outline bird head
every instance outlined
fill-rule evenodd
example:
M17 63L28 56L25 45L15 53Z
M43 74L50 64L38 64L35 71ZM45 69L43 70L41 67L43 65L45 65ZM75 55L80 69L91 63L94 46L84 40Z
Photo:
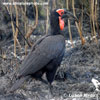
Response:
M56 32L58 31L56 30L60 31L58 30L63 30L65 25L64 19L66 18L76 20L74 21L79 21L77 19L72 13L65 9L57 9L53 11L52 11L50 15L50 20L51 28L57 31Z

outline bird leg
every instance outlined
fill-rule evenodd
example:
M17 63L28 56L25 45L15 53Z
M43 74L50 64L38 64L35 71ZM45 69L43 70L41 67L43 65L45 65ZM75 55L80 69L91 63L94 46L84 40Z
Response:
M48 82L42 78L37 79L45 84L48 84Z
M53 96L53 87L51 83L48 83L49 91L52 96Z

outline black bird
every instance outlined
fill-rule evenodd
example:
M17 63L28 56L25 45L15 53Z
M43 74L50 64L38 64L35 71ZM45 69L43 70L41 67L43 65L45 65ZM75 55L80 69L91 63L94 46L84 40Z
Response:
M73 14L66 10L62 9L56 9L58 10L53 10L50 15L50 19L51 31L50 33L44 36L37 41L33 46L31 52L30 52L22 63L22 64L18 72L18 78L19 78L15 84L11 87L10 92L12 92L19 88L23 83L23 82L31 77L33 77L37 79L43 80L42 77L42 76L45 72L47 80L50 85L53 82L57 68L60 66L62 59L64 55L65 45L65 39L63 35L61 34L61 30L65 29L64 28L64 19L65 17L72 18L75 20L77 20L73 15Z

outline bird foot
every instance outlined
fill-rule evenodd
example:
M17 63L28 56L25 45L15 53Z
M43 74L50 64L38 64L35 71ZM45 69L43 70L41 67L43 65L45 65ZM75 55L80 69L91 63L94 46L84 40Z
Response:
M49 91L52 96L54 96L53 93L53 87L49 82L48 87L49 85Z

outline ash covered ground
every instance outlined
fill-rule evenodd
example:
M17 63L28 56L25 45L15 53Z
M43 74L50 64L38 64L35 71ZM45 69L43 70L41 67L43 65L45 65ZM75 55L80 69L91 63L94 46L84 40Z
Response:
M72 40L75 40L74 48L70 47L72 46L66 42L66 46L65 55L60 67L59 68L57 72L55 77L55 81L53 82L52 95L50 92L48 85L43 83L40 81L33 79L31 79L25 83L22 87L13 93L7 93L7 92L15 81L16 81L16 71L19 69L22 62L25 56L25 47L22 43L21 48L17 47L17 56L15 59L14 54L14 46L13 39L8 37L13 37L12 34L12 29L9 16L7 18L7 12L3 12L6 10L0 12L0 55L3 55L4 59L0 56L0 100L65 100L99 100L100 98L100 93L99 93L95 91L95 87L91 81L92 77L100 81L100 40L98 40L98 44L92 41L90 42L88 41L82 46L80 41L77 40L81 40L76 38L77 36ZM88 36L87 32L91 32L90 25L87 23L90 23L88 18L84 16L83 31L83 36L86 32L87 37ZM36 36L38 38L33 38L32 40L33 42L38 39L41 32L43 36L43 32L37 28L33 33L35 34L33 35L40 34ZM76 29L75 25L71 26L72 36L74 37L75 33L77 33L77 29ZM43 24L43 22L39 22L39 26L37 27L40 27L40 25L45 26L45 20ZM66 37L68 32L68 27L65 31ZM20 29L24 29L22 23ZM43 77L44 77L45 80L45 74ZM28 49L29 53L30 49ZM18 40L22 40L22 37L21 39ZM5 19L9 18L8 19L8 20ZM5 24L3 23L6 22ZM4 38L7 37L6 39Z
M8 44L10 45L5 45L2 49L3 53L5 50L6 54L6 59L4 59L0 58L0 100L51 100L75 100L97 100L97 98L100 98L100 94L95 91L95 87L91 81L92 78L95 78L100 81L100 40L99 40L97 45L95 42L89 42L82 46L80 41L75 43L77 44L73 47L75 48L70 48L71 46L66 43L66 46L65 55L60 67L59 68L57 72L55 77L55 81L53 82L52 95L50 92L48 85L43 83L40 81L33 79L31 79L25 83L22 87L13 93L7 93L7 92L15 81L17 79L15 78L16 72L19 68L25 56L24 45L20 50L18 46L17 49L17 58L14 57L13 52L14 46L13 48L13 43ZM28 53L30 50L31 49L28 49ZM45 74L43 77L45 78Z

